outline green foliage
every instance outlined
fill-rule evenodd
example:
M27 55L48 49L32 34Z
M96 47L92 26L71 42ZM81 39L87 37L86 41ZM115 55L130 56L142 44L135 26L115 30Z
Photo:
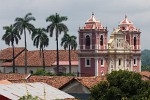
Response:
M23 96L18 99L21 100L39 100L37 96L35 97L34 97L31 95L25 95L27 96Z
M15 28L19 33L21 36L24 32L24 37L25 41L24 39L25 47L25 60L24 58L25 62L25 73L27 73L27 42L26 31L29 31L27 32L32 33L35 28L34 25L33 25L29 22L34 21L35 21L35 19L32 15L31 13L27 13L23 18L17 17L15 20L14 28L15 26Z
M144 66L142 64L141 69L143 71L150 71L150 65Z
M13 49L12 55L13 59L13 73L15 73L15 60L14 62L15 56L14 43L18 44L18 43L21 38L18 31L14 28L14 25L9 25L11 26L6 26L2 28L5 30L5 34L2 36L2 40L4 40L7 45L10 45L10 43Z
M63 73L55 74L48 72L44 71L46 70L40 69L36 69L38 70L31 75L45 76L77 76L75 74L71 73L72 74L68 73Z
M41 69L37 69L37 71L32 74L34 75L45 76L47 74L45 70Z
M120 71L114 71L110 74L107 75L107 81L100 82L99 84L95 86L91 89L91 93L90 100L121 100L149 100L150 98L150 82L148 81L141 80L141 75L137 73L126 71L118 70Z
M144 49L141 53L141 60L142 66L141 67L142 71L150 71L150 50L145 49L145 51Z

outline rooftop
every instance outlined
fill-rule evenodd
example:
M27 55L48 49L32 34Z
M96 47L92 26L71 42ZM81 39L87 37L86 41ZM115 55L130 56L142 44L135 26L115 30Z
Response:
M40 50L36 50L32 51L27 51L27 60L28 66L38 67L39 66L43 66L42 62L42 58ZM44 50L45 62L45 66L50 67L52 65L56 65L56 50ZM18 66L24 66L24 60L21 59L24 59L24 51L22 52L20 51L24 49L22 48L15 48L15 53L17 56L15 59L15 65ZM60 64L65 65L69 65L68 60L69 62L68 53L70 51L66 50L59 50L59 54ZM1 51L0 52L0 58L1 60L5 60L12 59L12 51L11 53L12 49L13 48L9 48L5 49ZM78 53L77 55L78 51L76 50L71 50L71 59L73 63L71 64L76 65L78 65ZM12 60L11 61L7 61L3 63L2 62L2 66L11 67L13 66L13 64Z
M5 84L0 84L0 93L1 95L6 97L12 100L17 100L21 97L26 95L29 94L35 97L36 96L40 99L45 100L43 99L50 100L61 99L70 98L74 98L74 97L68 94L53 87L46 84L46 83L37 82L35 83L21 83Z

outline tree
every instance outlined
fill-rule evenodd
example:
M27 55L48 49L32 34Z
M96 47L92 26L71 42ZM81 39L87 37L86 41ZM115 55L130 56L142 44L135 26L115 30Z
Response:
M14 41L17 45L19 41L20 38L21 40L21 38L17 30L15 30L13 25L9 25L11 26L6 26L2 28L5 30L5 34L2 36L2 40L4 40L6 44L10 46L10 43L13 49L12 55L13 63L13 73L15 73L15 56L14 51L15 53L14 46Z
M57 58L56 56L57 64L57 75L59 72L59 55L58 40L59 33L60 35L61 33L62 32L66 33L68 30L67 26L62 22L67 20L67 17L65 16L60 16L60 15L56 13L55 15L50 15L50 16L46 18L46 22L51 22L51 24L47 26L47 31L50 32L50 37L52 37L54 32L55 32L56 38L56 44Z
M33 14L30 13L26 14L24 18L19 18L21 17L16 18L15 21L16 23L14 25L16 30L17 29L19 32L21 36L24 32L25 46L25 73L27 73L27 49L26 36L26 29L29 33L33 32L34 28L34 26L29 22L31 21L35 21L35 18L31 16Z
M70 36L69 34L64 34L64 38L63 36L61 43L61 47L62 45L66 51L67 47L69 50L69 73L71 73L71 59L70 50L74 50L72 49L76 50L77 47L76 36L72 36L74 35Z
M37 30L36 28L32 34L33 45L37 47L38 48L39 46L40 50L41 53L40 54L42 53L43 69L44 71L45 69L45 60L44 55L43 48L47 47L49 44L49 39L46 33L46 29L42 28L43 29L39 28Z
M95 86L91 89L91 93L90 100L149 100L150 98L150 83L149 81L145 81L141 79L141 75L138 73L126 71L118 70L120 71L114 71L106 76L107 77L107 81L101 82L97 85Z

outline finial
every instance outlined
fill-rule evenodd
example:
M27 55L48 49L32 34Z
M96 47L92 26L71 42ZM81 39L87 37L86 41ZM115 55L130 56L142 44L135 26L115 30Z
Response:
M125 20L127 17L127 15L125 15Z
M94 12L92 12L92 17L94 14Z

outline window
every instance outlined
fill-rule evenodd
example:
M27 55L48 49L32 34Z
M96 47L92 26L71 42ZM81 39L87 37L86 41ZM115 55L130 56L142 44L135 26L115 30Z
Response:
M120 38L118 41L119 41L118 44L120 48L121 45L120 40L121 42Z
M103 35L101 35L100 40L100 45L103 46Z
M119 59L119 67L121 64L121 59Z
M134 37L134 46L136 46L136 37Z
M101 59L101 66L105 65L104 64L103 59Z
M117 48L118 46L118 38L117 40Z
M87 34L86 39L86 46L90 46L90 38Z
M90 67L90 59L88 57L88 60L87 58L85 62L87 67Z
M134 59L134 65L136 65L136 59Z
M123 41L123 39L117 39L117 47L123 47L123 42L122 42ZM121 44L122 43L122 44Z

